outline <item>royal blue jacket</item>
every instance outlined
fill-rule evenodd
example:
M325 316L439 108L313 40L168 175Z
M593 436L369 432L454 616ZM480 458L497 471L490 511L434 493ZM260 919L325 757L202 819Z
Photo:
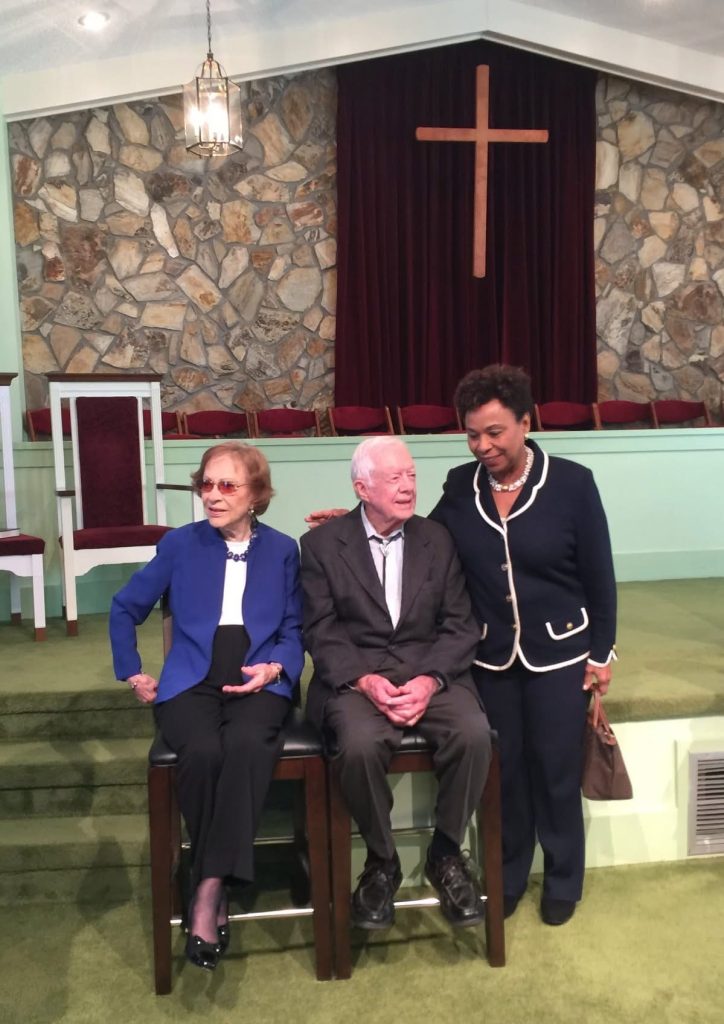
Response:
M221 533L204 520L172 530L161 539L154 559L137 572L112 601L109 628L116 677L122 680L143 671L136 643L136 626L144 621L158 600L167 592L173 624L172 642L159 679L157 702L163 702L204 680L211 664L213 641L221 613L228 550ZM266 686L265 690L292 699L304 664L301 628L301 593L299 585L299 557L297 541L261 523L249 551L247 577L242 603L243 621L251 641L246 664L277 662L284 666L280 681Z
M517 656L530 670L545 672L586 660L603 665L615 657L616 589L611 548L605 513L590 469L566 459L549 457L534 441L526 442L536 455L531 473L504 522L499 516L481 463L466 464L449 472L442 497L430 516L444 525L453 536L481 634L475 664L487 669L500 671L510 666Z

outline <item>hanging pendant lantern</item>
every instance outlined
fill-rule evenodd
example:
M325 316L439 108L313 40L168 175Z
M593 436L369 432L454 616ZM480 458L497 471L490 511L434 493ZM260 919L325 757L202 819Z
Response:
M211 27L210 0L206 0L208 50L206 59L197 71L195 78L184 86L183 97L186 149L202 157L224 156L242 149L241 93L239 86L229 80L222 67L214 58L211 48Z

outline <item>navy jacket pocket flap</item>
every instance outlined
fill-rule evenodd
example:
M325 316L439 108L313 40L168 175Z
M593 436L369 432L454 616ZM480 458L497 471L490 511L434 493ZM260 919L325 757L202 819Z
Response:
M581 632L587 628L589 624L589 619L586 609L582 607L579 612L568 617L546 622L546 629L550 637L555 640L563 640Z

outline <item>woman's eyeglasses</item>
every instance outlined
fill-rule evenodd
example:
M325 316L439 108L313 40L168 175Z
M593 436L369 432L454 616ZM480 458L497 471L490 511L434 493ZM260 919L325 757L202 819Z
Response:
M226 480L216 481L206 478L201 481L200 488L201 493L207 494L211 492L216 485L220 494L228 496L236 492L244 484L239 484Z

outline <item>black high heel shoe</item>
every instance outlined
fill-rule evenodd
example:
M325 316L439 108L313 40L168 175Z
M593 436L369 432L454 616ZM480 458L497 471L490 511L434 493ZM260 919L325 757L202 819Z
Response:
M217 944L220 957L225 954L229 946L230 940L230 927L228 923L223 925L218 925L218 942Z
M229 946L230 940L230 930L228 918L229 910L229 895L228 891L225 887L221 895L218 908L220 914L222 911L227 920L222 924L218 924L217 929L218 938L219 956L223 956L226 952Z
M220 954L220 948L219 943L213 943L205 941L198 936L189 933L186 944L186 957L193 964L203 969L213 971L217 966Z

